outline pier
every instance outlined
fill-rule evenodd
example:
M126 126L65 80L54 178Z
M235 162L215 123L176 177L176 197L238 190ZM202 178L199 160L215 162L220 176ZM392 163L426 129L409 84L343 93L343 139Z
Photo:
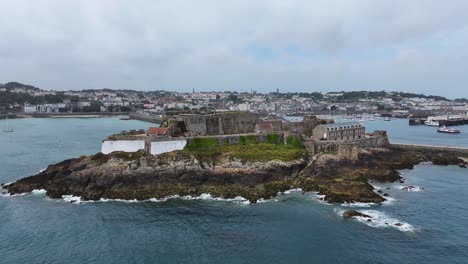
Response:
M455 126L464 125L468 124L468 116L466 115L458 115L454 116L434 116L426 118L413 118L409 119L409 125L424 125L425 120L431 120L439 123L440 126Z
M158 115L153 115L140 113L132 112L133 113L129 113L129 119L131 119L143 121L160 124L162 121L162 116Z
M393 148L405 149L410 150L415 150L419 149L435 151L444 151L457 152L463 154L468 154L468 147L460 147L448 146L434 145L414 144L405 144L397 143L395 144L391 144L389 145Z

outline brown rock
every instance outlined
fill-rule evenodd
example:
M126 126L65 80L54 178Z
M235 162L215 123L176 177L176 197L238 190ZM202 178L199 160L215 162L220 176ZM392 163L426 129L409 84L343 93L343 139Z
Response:
M372 218L371 216L364 214L361 213L355 210L349 210L343 213L343 218L348 219L353 217L357 217L358 216L368 218Z

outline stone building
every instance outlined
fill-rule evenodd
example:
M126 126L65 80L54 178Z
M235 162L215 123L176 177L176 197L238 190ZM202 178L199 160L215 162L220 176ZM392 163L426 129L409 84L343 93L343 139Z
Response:
M365 127L361 123L357 122L343 122L345 123L340 123L320 125L314 128L312 137L316 140L339 141L350 141L365 138Z
M247 112L223 112L225 113L202 114L185 114L169 117L169 127L173 124L177 124L182 133L187 133L192 136L219 135L253 133L255 132L255 126L259 123L260 119L258 114ZM175 130L171 128L170 131Z

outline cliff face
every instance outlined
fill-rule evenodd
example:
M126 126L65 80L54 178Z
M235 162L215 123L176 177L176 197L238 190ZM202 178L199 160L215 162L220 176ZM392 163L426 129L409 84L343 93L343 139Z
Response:
M97 154L93 156L67 160L51 166L37 175L22 179L8 186L9 193L18 193L29 192L35 189L47 189L47 195L53 198L59 198L63 195L72 194L80 197L85 200L97 200L101 198L120 199L134 199L143 200L151 198L161 198L172 195L199 195L203 193L210 193L214 196L229 198L240 196L255 201L261 198L269 198L275 195L279 191L290 189L292 181L307 164L306 160L302 159L286 162L273 161L265 162L251 162L243 163L237 160L224 159L200 162L192 156L182 152L173 152L155 156L144 157L142 152L131 153L115 152L107 155Z
M288 189L301 188L305 191L317 191L325 196L325 200L332 202L381 202L386 200L375 192L368 181L372 180L386 182L393 182L401 178L396 170L410 168L419 162L430 161L437 165L459 164L464 163L457 154L449 152L434 152L422 150L407 150L388 148L368 148L359 150L354 159L344 158L338 155L320 154L313 157L310 161L305 158L298 158L287 161L266 160L251 162L222 155L216 158L197 159L194 155L183 151L176 151L155 156L145 156L142 151L132 153L116 152L105 155L101 153L91 156L67 160L50 166L44 171L36 175L22 179L6 187L11 194L29 192L35 189L47 189L47 195L53 198L60 198L65 195L81 196L83 200L97 200L101 198L118 199L133 199L144 200L152 198L161 198L173 195L199 195L203 193L209 193L216 197L230 198L241 196L254 202L261 198L268 199Z

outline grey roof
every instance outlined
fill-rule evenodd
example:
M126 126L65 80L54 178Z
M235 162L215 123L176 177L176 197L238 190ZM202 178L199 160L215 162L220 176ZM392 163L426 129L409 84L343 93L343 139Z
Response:
M326 128L338 128L346 126L352 126L365 127L362 124L356 121L353 121L349 122L345 122L330 124L328 124L322 125Z

